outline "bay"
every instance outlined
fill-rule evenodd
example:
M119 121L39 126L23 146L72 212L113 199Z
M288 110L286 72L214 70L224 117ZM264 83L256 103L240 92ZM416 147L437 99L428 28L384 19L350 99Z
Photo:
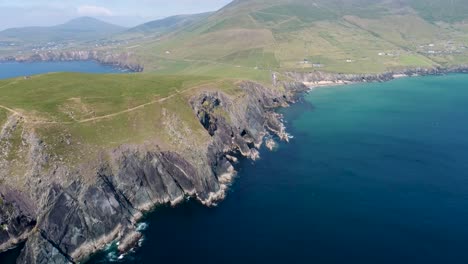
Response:
M112 66L107 65L103 65L93 61L64 61L62 62L27 62L23 63L13 62L6 62L0 63L0 79L4 79L25 76L55 72L71 72L94 73L112 73L123 72L123 71Z

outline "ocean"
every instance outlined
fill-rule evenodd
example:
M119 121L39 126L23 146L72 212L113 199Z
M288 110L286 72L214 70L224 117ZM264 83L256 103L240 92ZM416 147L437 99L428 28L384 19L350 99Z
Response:
M120 260L112 249L94 256L90 263L266 263L413 263L468 263L468 84L468 75L450 75L400 79L385 83L359 84L315 89L305 96L303 101L287 109L282 109L288 130L294 137L290 143L281 143L276 151L261 150L262 159L256 162L244 160L239 164L239 174L226 200L214 208L206 208L194 202L188 202L175 208L159 207L144 220L148 225L142 246Z
M468 91L468 75L454 75L405 78L383 83L357 84L335 87L317 88L305 95L302 101L286 109L279 110L284 116L287 129L293 137L290 143L281 142L275 151L261 150L260 161L242 160L237 166L239 172L225 201L213 208L207 208L195 202L188 202L174 208L162 206L146 216L141 227L145 235L140 247L119 259L114 245L92 257L88 263L286 263L357 263L362 264L389 263L468 263Z

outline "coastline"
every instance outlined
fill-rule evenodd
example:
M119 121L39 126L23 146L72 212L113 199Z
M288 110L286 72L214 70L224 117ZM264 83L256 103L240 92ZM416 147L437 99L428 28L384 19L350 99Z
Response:
M330 73L317 71L309 72L285 72L286 76L302 83L312 89L315 88L322 87L346 85L350 84L372 82L384 82L402 78L422 76L441 75L453 73L468 73L468 65L457 65L459 66L424 68L411 68L395 71L390 71L374 74L356 74Z
M133 72L143 72L144 68L135 58L131 52L122 53L118 53L103 51L97 51L93 50L89 51L83 50L78 50L74 51L58 51L38 53L28 55L8 56L0 58L0 63L5 62L16 62L20 63L39 62L52 62L83 61L94 61L102 65L112 66L118 68L127 70Z
M195 150L188 150L189 154L162 151L156 146L122 146L109 152L110 160L99 160L97 176L89 175L85 177L97 178L92 182L84 182L80 180L82 172L60 165L53 170L34 177L29 180L45 179L37 184L31 184L32 189L22 196L8 195L8 189L17 193L24 192L7 186L7 191L0 191L3 203L0 210L12 206L16 209L11 216L29 219L20 226L14 226L22 236L21 242L14 233L1 234L5 239L1 246L6 249L26 240L25 244L17 263L32 263L38 260L51 261L80 262L101 249L113 241L119 241L119 249L126 251L136 245L141 234L137 229L138 222L144 214L160 205L169 204L173 206L190 197L207 206L216 206L218 201L223 200L236 172L233 166L240 157L254 159L258 158L258 150L267 135L276 135L279 140L288 138L280 116L274 112L277 108L287 106L297 100L299 94L306 91L307 87L300 83L283 83L276 88L266 87L258 83L247 81L236 83L248 97L232 97L221 92L201 91L191 99L189 103L195 116L211 136L210 144L195 157L190 158ZM37 162L46 162L44 146L34 144L36 156L32 162L37 167L43 166ZM103 222L96 225L87 224L88 218ZM13 226L15 222L6 223ZM61 180L57 182L57 174ZM62 212L70 212L64 216Z
M242 88L249 96L245 101L237 102L218 92L203 92L192 99L191 103L194 113L208 132L212 135L212 141L207 151L207 160L204 160L213 172L213 186L205 186L197 187L193 185L174 187L174 195L170 194L158 200L148 199L143 202L135 200L119 187L122 183L131 184L123 178L113 179L120 173L130 173L135 180L140 177L136 172L120 171L112 172L105 168L97 174L102 181L96 186L80 186L85 192L77 191L71 186L57 186L58 192L64 194L53 199L83 199L88 198L88 188L98 188L104 192L104 198L115 197L122 208L121 217L128 217L130 224L116 221L116 226L108 232L104 232L103 236L91 237L91 241L87 241L77 246L73 251L64 252L60 246L52 243L54 239L48 236L49 222L40 228L41 233L33 233L33 229L22 235L31 235L26 246L30 257L35 256L37 247L46 245L51 249L59 249L60 255L69 261L81 260L93 253L102 249L109 243L117 240L121 242L120 248L128 250L137 244L139 236L135 230L135 226L143 214L151 210L156 206L166 204L176 205L188 197L192 197L207 206L216 206L217 202L225 198L225 194L235 175L234 164L237 157L246 157L254 160L258 155L258 149L263 143L266 135L275 135L282 140L287 140L287 134L280 116L275 114L274 110L295 102L301 93L307 91L306 82L281 83L284 88L284 92L273 91L257 83L245 81L240 84ZM377 82L388 81L398 78L428 75L437 75L456 72L467 73L468 67L462 66L448 70L411 70L412 75L392 72L375 75L358 75L326 74L327 78L317 82L323 87L362 82ZM177 182L176 178L182 173L187 177L190 171L201 177L192 163L176 153L166 153L155 150L143 154L157 157L168 169L171 164L179 164L167 170L167 174ZM147 161L141 158L142 153L135 149L128 149L118 154L116 161L138 167L148 166ZM80 204L65 205L56 200L52 207L60 210L64 207L73 210L80 208ZM302 76L302 80L317 81L316 77L325 73L312 72ZM220 108L228 114L230 121L217 114ZM47 218L51 223L58 223L60 219ZM22 258L26 263L29 258ZM148 187L152 187L150 182ZM68 192L77 194L72 195Z

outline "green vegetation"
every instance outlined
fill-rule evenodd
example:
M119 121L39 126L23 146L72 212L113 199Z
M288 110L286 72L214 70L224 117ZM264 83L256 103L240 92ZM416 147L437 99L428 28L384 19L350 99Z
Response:
M222 91L236 99L241 93L235 82L240 79L255 80L270 84L272 72L295 71L323 71L349 73L375 73L407 67L427 67L468 63L468 22L468 11L462 1L423 0L236 0L216 13L172 17L151 22L113 36L113 39L126 39L127 44L109 50L118 53L132 53L145 68L145 74L95 75L91 74L59 73L0 81L0 123L4 124L10 114L24 117L9 139L8 159L21 161L26 152L21 151L23 132L32 129L44 140L47 150L70 163L96 158L98 150L130 144L154 142L162 148L186 150L180 139L193 140L195 146L200 146L209 139L193 112L188 102L198 90ZM218 109L216 115L227 118L227 114ZM69 23L66 28L75 28ZM41 29L33 29L41 34Z
M466 0L450 0L446 1L434 0L407 0L410 4L422 17L431 22L443 21L448 22L458 22L468 19L468 6Z
M142 37L146 37L150 35L161 35L167 33L173 32L184 28L207 17L213 13L200 13L202 14L186 15L181 15L173 16L162 19L151 21L124 31L117 35L112 38L117 39L130 39Z
M188 101L200 90L224 91L228 96L237 97L241 91L236 84L237 80L233 79L205 77L145 74L107 74L103 75L71 73L56 73L34 76L30 79L19 78L0 81L0 116L4 124L8 114L22 117L19 123L13 127L5 140L0 140L0 147L5 151L4 160L10 162L9 168L13 174L23 175L24 166L29 152L24 148L29 146L25 140L30 130L40 138L51 158L73 165L94 162L97 155L104 149L115 148L124 144L135 144L154 143L163 149L186 151L186 142L193 142L194 146L202 147L210 138L194 114ZM18 176L16 184L21 184L22 178ZM221 111L218 115L225 116Z
M468 18L466 7L461 0L450 1L434 0L427 1L411 0L400 1L392 0L318 0L314 1L292 0L248 0L246 1L235 1L221 10L157 40L144 42L141 46L133 50L141 58L146 70L163 74L176 74L203 75L220 77L251 78L265 80L270 77L269 71L298 70L315 70L356 73L379 72L404 67L417 67L442 66L459 63L468 53L468 49L463 48L468 38L468 27L463 21ZM251 74L256 71L264 71L264 74Z
M121 111L164 98L175 92L182 92L188 88L214 79L209 77L177 76L163 76L157 77L147 74L111 74L103 75L68 73L56 73L39 76L35 76L29 79L0 80L0 105L5 105L21 113L27 113L31 120L54 122L70 122L102 116Z
M146 71L161 75L173 74L180 75L200 75L224 78L239 78L267 80L271 71L296 70L315 70L356 73L379 72L404 67L447 66L463 62L468 53L466 46L468 39L468 6L461 0L316 0L312 1L296 0L236 0L217 12L174 16L154 21L126 30L89 18L82 18L59 26L48 28L25 28L0 32L0 41L20 40L33 42L58 39L100 39L104 31L114 35L103 41L119 42L115 46L103 44L100 50L133 53L139 63L143 64ZM15 53L15 47L5 46L0 49L0 57ZM78 47L87 48L85 42Z

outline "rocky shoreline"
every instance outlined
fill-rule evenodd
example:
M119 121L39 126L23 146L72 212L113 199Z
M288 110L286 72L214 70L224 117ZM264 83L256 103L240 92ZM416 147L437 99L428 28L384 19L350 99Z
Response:
M9 56L0 58L0 62L45 62L68 61L95 61L104 65L108 65L135 72L142 72L144 68L135 58L132 53L128 52L124 53L117 53L106 51L100 51L93 50L89 51L53 51L37 53L27 55Z
M245 95L237 99L220 92L206 90L191 98L190 105L194 114L212 139L204 150L190 150L186 153L163 151L155 144L137 145L124 145L116 149L106 151L100 159L98 169L91 175L83 175L83 171L58 164L49 167L51 157L47 155L42 141L32 132L22 134L24 145L29 147L31 170L24 176L29 189L17 191L2 180L9 176L0 174L0 252L26 241L17 263L74 263L81 262L113 241L119 241L119 250L124 252L138 244L141 234L137 229L137 224L141 217L156 206L166 204L175 205L189 198L195 199L207 206L213 206L224 198L235 173L235 164L239 158L244 157L256 160L259 156L259 147L264 144L273 150L275 143L268 136L273 135L282 140L289 139L280 117L274 110L295 102L301 94L309 89L305 84L325 82L329 85L359 82L381 82L407 76L434 75L459 72L468 73L468 65L449 68L415 69L377 74L338 74L318 72L302 73L285 73L288 78L295 80L287 83L279 83L277 89L271 89L255 82L245 81L238 84ZM23 121L12 116L2 129L0 140L8 140L10 133ZM77 56L84 60L90 57L85 53ZM0 168L9 164L0 162ZM174 131L175 136L183 138Z
M33 134L24 133L23 140L29 148L31 170L25 177L29 190L15 190L4 181L0 181L0 251L4 251L22 242L27 241L16 263L75 263L85 261L88 256L100 250L113 241L119 241L119 250L126 251L137 244L141 235L137 229L137 222L144 214L158 205L169 204L174 205L191 197L208 206L213 206L224 197L235 173L234 165L239 157L246 157L252 159L258 158L258 151L266 135L273 134L280 139L286 139L287 135L280 116L274 110L295 102L307 88L302 83L286 83L276 90L251 82L246 81L238 84L246 95L237 99L220 92L201 92L189 101L195 115L211 137L210 142L205 150L191 154L161 151L157 145L150 144L143 146L125 145L109 151L104 154L94 175L82 175L83 171L57 164L50 164L51 157L47 156L43 142ZM21 120L10 120L1 131L14 130ZM9 139L6 132L2 139ZM45 171L45 166L52 167Z
M454 73L468 73L468 65L457 65L459 66L423 68L410 68L401 70L389 71L377 74L355 74L331 73L319 71L307 72L286 72L285 75L293 80L301 82L310 87L315 87L335 85L344 85L353 83L372 82L384 82L400 78L420 76L439 75Z

